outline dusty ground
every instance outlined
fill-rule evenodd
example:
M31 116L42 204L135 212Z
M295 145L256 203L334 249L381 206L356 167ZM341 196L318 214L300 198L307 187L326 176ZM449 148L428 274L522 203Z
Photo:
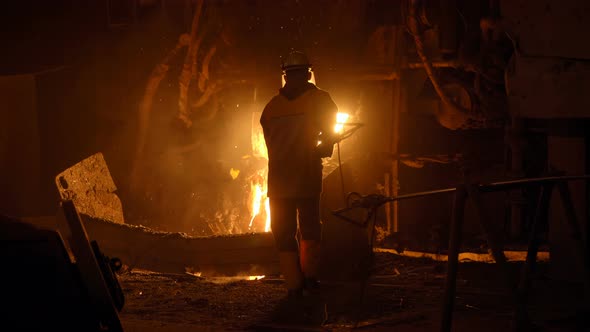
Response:
M306 309L304 313L292 311L291 320L298 321L284 324L272 319L277 308L283 308L281 300L285 294L281 279L272 276L259 280L244 280L201 278L190 275L175 275L136 271L127 272L118 276L127 298L121 317L126 331L289 331L340 331L353 330L355 322L359 324L356 329L375 331L438 331L440 323L445 263L381 253L376 256L374 270L366 284L362 305L360 300L362 281L328 281L323 284L322 294L315 301L307 300L303 305ZM498 277L498 272L493 264L465 263L460 265L453 331L506 331L510 329L512 312L511 297L507 294ZM548 277L545 266L541 266L536 277L530 305L530 314L540 331L584 331L571 317L581 305L580 286L556 281ZM511 269L514 276L518 275L520 264L512 263Z

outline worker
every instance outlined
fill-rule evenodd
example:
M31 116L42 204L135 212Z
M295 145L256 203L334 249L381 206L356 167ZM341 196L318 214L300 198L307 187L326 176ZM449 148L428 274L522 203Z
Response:
M280 266L288 292L288 297L296 297L319 292L318 272L320 261L321 224L320 219L320 196L322 189L322 158L331 156L336 138L334 131L337 117L337 107L328 93L308 81L312 78L311 65L306 54L294 50L283 60L282 67L285 84L266 106L260 119L269 156L268 191L271 219L271 228L279 254Z

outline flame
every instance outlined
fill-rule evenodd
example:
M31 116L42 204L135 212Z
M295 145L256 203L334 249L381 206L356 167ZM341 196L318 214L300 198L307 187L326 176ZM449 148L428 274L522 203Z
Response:
M252 228L255 220L258 216L264 217L264 232L270 232L270 214L269 199L267 195L268 188L267 183L268 166L266 165L264 168L256 170L256 172L252 178L251 183L250 203L251 217L249 228ZM268 160L268 153L262 128L259 122L260 117L260 113L253 113L252 130L252 134L251 138L252 144L252 155L257 158Z
M337 119L334 128L335 133L342 133L343 129L344 129L344 125L348 119L350 114L339 112L337 114Z
M253 225L254 219L260 214L261 208L261 203L263 195L264 195L263 190L263 185L262 184L253 182L252 184L251 182L251 191L253 198L251 204L251 208L252 212L251 219L249 225L250 229Z
M269 199L270 198L266 197L265 201L264 205L265 204L266 213L267 213L265 224L265 232L269 232L270 230L270 212Z

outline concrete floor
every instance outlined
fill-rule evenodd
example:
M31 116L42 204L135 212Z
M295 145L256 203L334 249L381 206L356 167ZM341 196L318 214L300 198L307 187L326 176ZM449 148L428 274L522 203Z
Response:
M314 319L297 321L295 311L287 323L270 319L285 293L281 279L268 277L257 281L215 280L188 276L138 272L130 272L120 276L120 281L126 294L127 303L120 315L126 331L342 331L362 329L353 327L357 320L365 331L439 331L440 325L445 269L445 264L425 259L402 257L390 254L379 254L375 263L376 270L367 281L362 303L360 306L360 294L362 283L353 280L326 281L323 285L321 296L317 302L308 306L313 313ZM512 298L501 284L494 264L462 263L458 277L453 326L453 331L509 331L512 323ZM579 284L568 283L550 278L545 272L547 268L542 264L535 279L529 303L530 316L539 331L584 331L584 327L573 318L583 303ZM521 263L512 263L510 267L514 276L518 275Z

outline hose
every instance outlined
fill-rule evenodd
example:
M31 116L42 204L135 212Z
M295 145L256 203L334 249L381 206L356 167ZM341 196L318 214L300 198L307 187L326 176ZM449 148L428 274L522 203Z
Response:
M434 71L432 65L424 51L424 44L420 35L419 28L419 23L418 12L421 4L421 0L410 0L411 2L409 8L408 26L410 33L413 37L417 54L422 62L427 75L429 78L437 94L443 103L455 111L467 115L470 110L465 109L451 101L442 89Z

